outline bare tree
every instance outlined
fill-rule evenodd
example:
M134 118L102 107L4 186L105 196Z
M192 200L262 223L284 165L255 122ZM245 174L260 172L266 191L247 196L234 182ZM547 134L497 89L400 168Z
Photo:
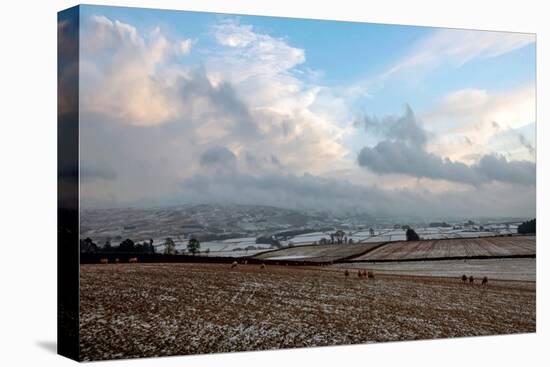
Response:
M192 238L188 241L187 250L194 255L200 250L200 243L196 238Z
M342 244L343 243L344 235L345 237L345 232L341 230L337 230L333 235L330 236L336 238L336 240L338 244Z
M175 244L173 240L169 237L165 239L164 246L164 254L166 254L171 255L176 254Z

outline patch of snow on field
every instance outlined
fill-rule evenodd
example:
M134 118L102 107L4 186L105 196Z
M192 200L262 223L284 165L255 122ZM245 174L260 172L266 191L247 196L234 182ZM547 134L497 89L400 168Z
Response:
M290 255L288 256L282 256L266 257L267 260L287 260L300 259L309 258L312 256L300 255Z
M380 263L365 263L341 264L333 265L333 267L367 269L388 274L426 276L460 278L463 274L474 276L478 281L485 276L492 280L536 281L536 259L532 258L515 258L510 259L483 259L461 260L427 261L398 262Z

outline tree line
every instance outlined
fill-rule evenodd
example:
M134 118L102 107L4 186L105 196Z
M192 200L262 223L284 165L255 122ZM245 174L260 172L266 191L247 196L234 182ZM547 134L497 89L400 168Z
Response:
M98 245L89 237L80 240L80 253L87 253L110 254L122 253L127 254L153 254L157 253L156 246L164 246L162 253L170 255L181 254L176 248L176 245L172 238L168 237L160 245L155 245L153 239L141 242L135 242L130 239L125 239L117 245L113 245L109 239L102 245ZM189 238L186 248L187 252L195 255L200 252L200 241L195 238ZM209 254L209 249L206 249L205 253Z
M532 234L536 233L536 218L531 220L524 222L518 226L518 233L521 234Z

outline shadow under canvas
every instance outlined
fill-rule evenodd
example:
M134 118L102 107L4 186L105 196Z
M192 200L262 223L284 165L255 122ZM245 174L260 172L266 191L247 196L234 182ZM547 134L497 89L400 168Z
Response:
M52 340L48 341L37 341L36 343L38 346L51 353L57 354L57 342L55 341L50 341Z

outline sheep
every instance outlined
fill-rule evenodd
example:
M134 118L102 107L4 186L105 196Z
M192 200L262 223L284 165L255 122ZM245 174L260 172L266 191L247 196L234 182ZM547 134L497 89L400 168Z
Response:
M260 269L265 269L265 264L262 263L260 267Z
M244 265L247 265L248 261L246 260L244 260Z
M467 279L468 279L466 275L464 273L461 278L462 282L465 283L466 283Z
M237 261L233 261L233 263L231 265L231 269L233 269L233 268L237 267L238 264Z
M128 262L131 263L136 263L138 262L138 258L136 257L132 257L128 259Z
M106 264L108 263L108 259L106 258L101 258L100 261L101 264Z
M368 278L370 278L374 279L375 277L374 272L370 271L368 271L367 276L368 274Z
M474 284L474 277L472 276L469 277L469 282L470 284Z
M488 277L486 276L484 276L482 280L482 286L484 286L488 285Z

